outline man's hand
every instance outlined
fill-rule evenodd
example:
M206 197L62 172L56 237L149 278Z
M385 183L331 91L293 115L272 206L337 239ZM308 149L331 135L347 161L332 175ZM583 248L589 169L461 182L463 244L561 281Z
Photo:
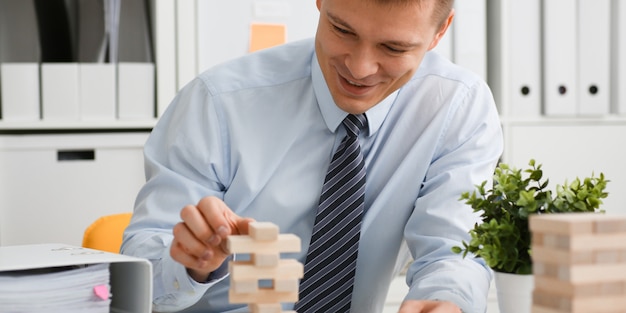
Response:
M400 308L398 313L462 313L459 307L455 304L451 302L443 301L417 300L405 300L402 304Z
M196 205L188 205L183 208L180 213L182 221L174 226L173 231L174 238L170 250L172 258L186 267L190 276L198 282L205 282L211 272L215 271L226 259L229 255L225 245L227 236L233 234L248 234L248 226L252 219L239 217L220 199L216 197L205 197Z

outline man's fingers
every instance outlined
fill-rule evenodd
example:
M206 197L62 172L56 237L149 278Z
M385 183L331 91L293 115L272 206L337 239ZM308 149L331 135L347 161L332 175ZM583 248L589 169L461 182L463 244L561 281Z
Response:
M177 249L180 249L183 253L191 256L196 259L209 259L212 255L207 254L212 254L208 246L197 239L185 223L179 223L174 226L173 231L175 242L174 242Z

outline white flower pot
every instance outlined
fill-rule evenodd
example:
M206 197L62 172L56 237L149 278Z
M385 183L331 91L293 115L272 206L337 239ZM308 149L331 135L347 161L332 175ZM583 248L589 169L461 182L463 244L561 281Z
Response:
M495 284L497 292L498 305L500 313L531 313L532 301L532 293L534 286L534 282L533 275L526 275L514 274L495 272Z

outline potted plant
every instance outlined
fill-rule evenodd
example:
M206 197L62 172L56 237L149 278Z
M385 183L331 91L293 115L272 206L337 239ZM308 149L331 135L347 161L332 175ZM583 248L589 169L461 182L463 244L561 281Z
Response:
M517 312L530 312L532 283L531 235L528 224L528 217L532 214L547 214L567 212L604 212L599 209L603 199L609 195L604 190L608 181L601 172L598 177L592 176L581 180L577 178L570 183L566 181L564 185L557 185L554 192L548 188L548 179L543 178L542 166L531 159L528 168L524 170L513 168L502 162L495 169L491 185L487 186L487 180L476 186L476 190L462 193L460 200L471 206L474 212L479 213L483 223L476 223L470 231L471 240L453 248L454 253L462 253L464 258L469 254L482 258L490 268L494 270L500 308L501 312L514 312L513 306L521 310ZM528 290L523 292L527 297L524 304L517 303L503 309L501 298L505 298L506 287L500 286L504 279L514 279L519 277L527 282L515 282L517 291L521 292L520 284L527 285Z

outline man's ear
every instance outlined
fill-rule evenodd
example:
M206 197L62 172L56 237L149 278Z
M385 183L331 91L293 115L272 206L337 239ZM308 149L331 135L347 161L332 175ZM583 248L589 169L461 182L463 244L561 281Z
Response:
M441 39L445 34L452 22L454 18L455 12L453 8L450 12L450 13L446 19L444 21L435 35L433 39L433 40L428 48L429 51L435 48Z

